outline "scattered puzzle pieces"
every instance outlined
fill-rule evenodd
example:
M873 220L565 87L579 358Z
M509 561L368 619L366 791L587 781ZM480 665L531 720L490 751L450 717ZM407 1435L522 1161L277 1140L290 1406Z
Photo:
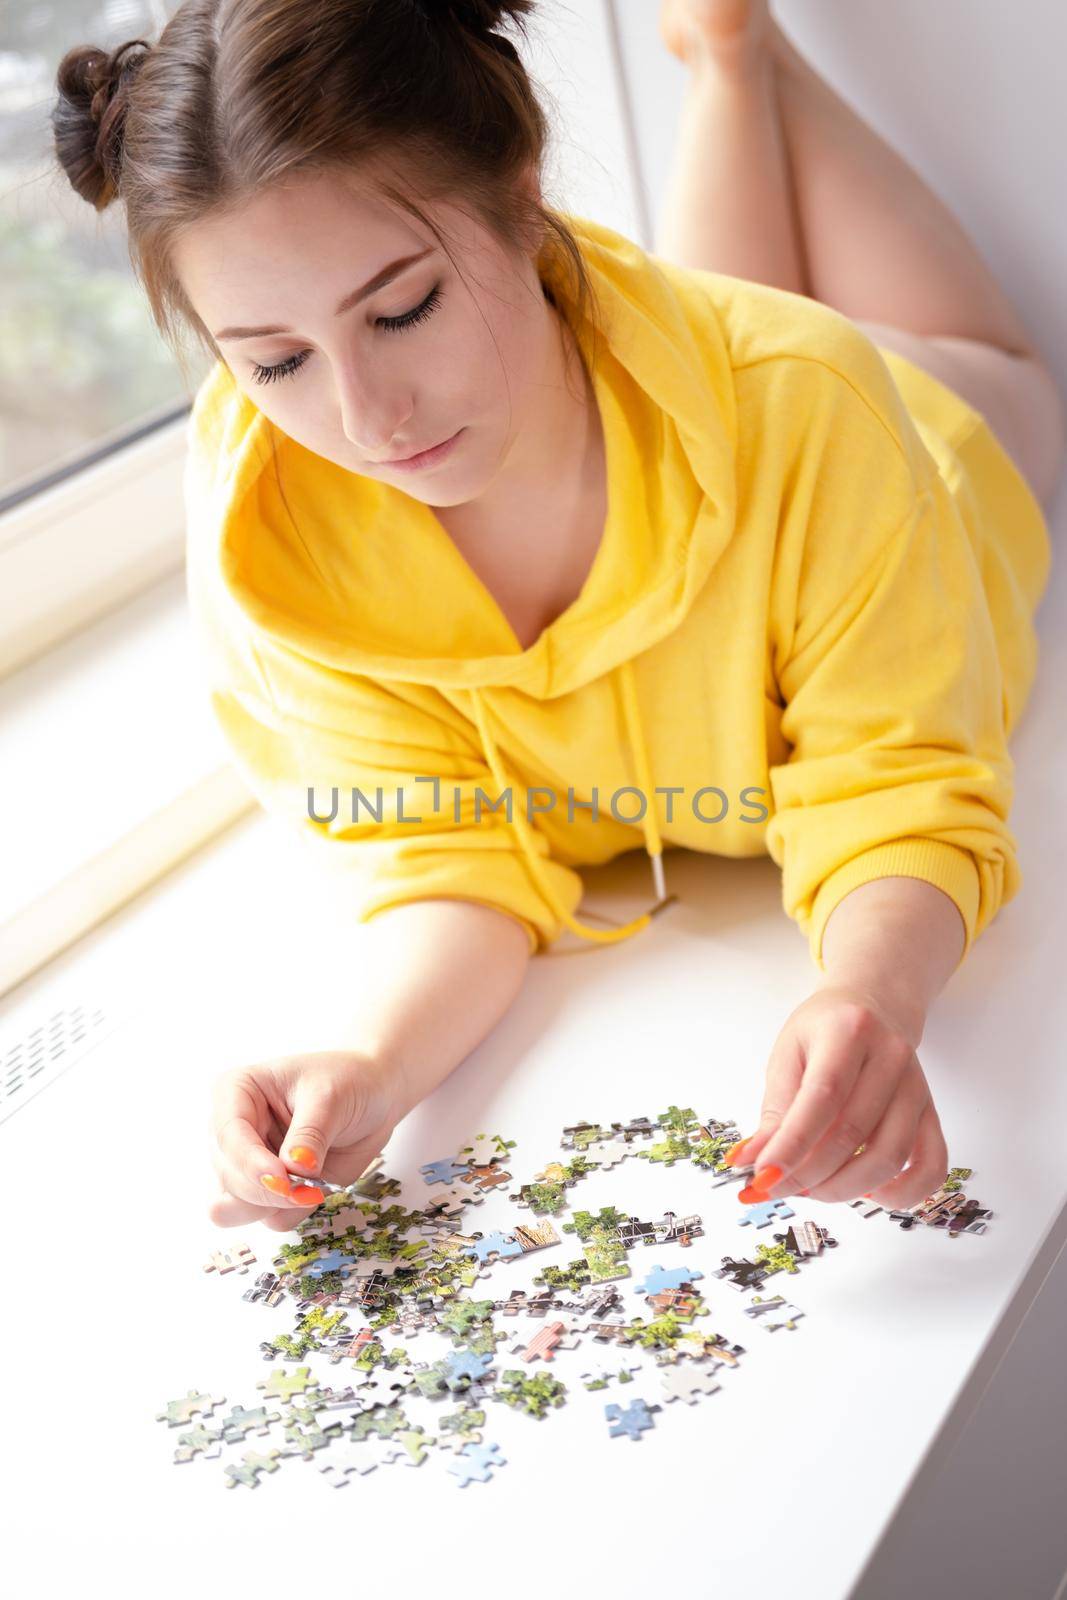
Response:
M290 1456L309 1462L333 1488L380 1467L422 1466L448 1471L459 1487L488 1480L505 1461L497 1444L482 1442L489 1398L540 1421L563 1404L567 1385L542 1366L585 1343L579 1378L587 1391L632 1384L642 1368L657 1370L661 1401L692 1405L719 1389L719 1367L737 1368L745 1348L707 1327L708 1309L697 1286L706 1276L743 1292L758 1289L776 1272L793 1274L838 1244L824 1227L796 1217L784 1198L723 1212L715 1221L766 1230L791 1218L791 1225L755 1246L753 1261L719 1255L719 1268L648 1266L632 1280L629 1252L671 1243L689 1251L705 1232L703 1217L668 1210L656 1221L611 1206L573 1211L561 1226L580 1243L584 1259L544 1267L529 1287L474 1300L478 1280L511 1267L521 1256L562 1242L549 1217L568 1213L575 1186L597 1171L607 1178L630 1156L670 1168L688 1161L712 1189L747 1180L753 1167L727 1167L723 1157L740 1136L736 1123L698 1117L692 1107L672 1105L655 1120L575 1124L563 1130L564 1159L548 1161L506 1198L538 1219L510 1227L501 1202L512 1175L503 1166L516 1142L480 1132L456 1154L420 1166L422 1205L405 1205L402 1184L381 1174L381 1156L348 1188L326 1184L324 1202L301 1221L240 1299L268 1308L295 1307L295 1325L259 1340L262 1355L278 1365L256 1387L280 1408L234 1406L210 1425L211 1412L225 1400L191 1390L158 1415L179 1433L175 1462L214 1459L254 1434L269 1442L223 1464L226 1487L254 1486ZM961 1191L972 1169L954 1167L942 1187L913 1210L886 1212L904 1231L918 1227L978 1233L993 1214ZM604 1407L611 1437L640 1438L662 1407L639 1398ZM743 1310L765 1330L794 1329L803 1313L783 1296L754 1294ZM313 1353L330 1362L349 1360L356 1383L325 1389L300 1360ZM256 1258L246 1243L212 1252L203 1271L244 1276ZM438 1360L410 1362L411 1338L434 1333L452 1347ZM512 1352L523 1365L497 1372L497 1345L508 1338L495 1319L511 1319ZM431 1402L435 1432L406 1416L404 1406ZM467 1206L487 1204L488 1225L478 1232L462 1218ZM859 1200L852 1205L866 1218L883 1209ZM642 1295L649 1318L632 1314ZM348 1328L349 1311L365 1325Z

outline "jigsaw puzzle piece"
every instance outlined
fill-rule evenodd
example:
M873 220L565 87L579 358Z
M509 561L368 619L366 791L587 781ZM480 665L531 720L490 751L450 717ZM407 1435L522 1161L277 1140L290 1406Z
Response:
M580 1374L580 1378L586 1390L596 1390L606 1388L613 1381L623 1384L633 1382L633 1375L641 1369L641 1363L625 1363L621 1365L614 1364L600 1364Z
M156 1415L156 1420L165 1421L172 1427L189 1423L195 1414L209 1415L216 1407L225 1403L225 1396L214 1397L190 1389L184 1398L167 1402L165 1411Z
M264 1472L273 1472L277 1470L281 1453L277 1448L262 1453L253 1451L246 1452L242 1458L242 1466L232 1464L225 1466L226 1488L232 1488L240 1483L252 1488L257 1488L260 1474Z
M501 1260L514 1258L523 1254L522 1246L514 1236L497 1230L485 1236L479 1234L474 1236L468 1248L468 1252L477 1258L481 1266L486 1265L490 1257L497 1255Z
M414 1376L409 1377L406 1383L394 1380L390 1375L381 1376L375 1375L355 1390L355 1410L368 1411L381 1406L390 1406L400 1403L404 1397L404 1390L414 1384Z
M594 1161L599 1167L611 1169L633 1153L630 1147L625 1141L618 1139L608 1139L589 1144L583 1152L589 1160Z
M463 1175L467 1173L468 1163L464 1160L453 1157L440 1158L420 1166L419 1171L424 1177L427 1184L442 1183L452 1185Z
M323 1430L315 1423L303 1428L296 1422L287 1422L282 1433L288 1447L281 1452L284 1455L298 1454L310 1459L313 1452L324 1447L343 1435L343 1424L339 1422L331 1423Z
M499 1135L478 1134L470 1145L462 1148L461 1155L466 1157L471 1167L491 1166L495 1162L505 1160L509 1149L514 1147L515 1141L506 1141Z
M650 1407L644 1399L637 1397L625 1409L616 1404L606 1405L604 1409L605 1416L609 1423L609 1433L611 1437L628 1436L635 1442L639 1439L642 1432L654 1426L652 1413L661 1409L657 1404Z
M339 1448L336 1444L331 1450L329 1457L315 1464L326 1482L336 1488L345 1487L354 1474L365 1475L379 1466L379 1457L363 1442L353 1444L349 1442Z
M335 1247L304 1266L301 1271L301 1275L315 1280L332 1273L339 1273L343 1276L366 1264L366 1258L359 1258Z
M700 1396L714 1393L720 1387L711 1370L696 1369L691 1366L671 1366L661 1375L661 1389L666 1402L680 1400L692 1406Z
M803 1311L786 1301L783 1296L778 1295L765 1300L758 1296L754 1296L750 1304L743 1308L746 1315L754 1319L759 1319L767 1331L775 1331L783 1326L793 1330L798 1319L804 1315Z
M736 1218L737 1224L741 1226L750 1225L760 1228L795 1215L783 1197L746 1206L744 1214Z
M657 1263L650 1271L642 1283L634 1285L635 1293L642 1295L654 1295L667 1290L681 1288L702 1279L704 1275L700 1270L690 1267L667 1269Z
M485 1190L464 1184L454 1183L431 1198L423 1209L423 1221L421 1225L424 1230L432 1223L448 1218L458 1217L466 1206L483 1204L486 1197Z
M199 1454L207 1458L218 1457L221 1453L222 1429L207 1429L200 1423L192 1430L180 1436L174 1456L175 1463L181 1463L190 1459Z
M487 1444L466 1444L445 1467L456 1479L460 1487L466 1487L471 1481L489 1482L493 1469L507 1463L497 1443Z
M769 1274L767 1267L759 1262L753 1262L746 1259L736 1260L729 1257L723 1257L721 1266L712 1274L740 1291L761 1286Z
M554 1321L538 1329L531 1339L521 1339L511 1347L511 1353L528 1362L540 1357L547 1362L552 1360L556 1349L572 1349L579 1343L579 1333L574 1330L569 1330L563 1321Z
M493 1356L489 1354L479 1354L470 1350L455 1350L437 1363L445 1383L450 1390L462 1389L485 1378L493 1364Z
M255 1263L256 1257L247 1243L240 1243L230 1247L214 1250L208 1260L202 1267L205 1273L217 1271L221 1276L235 1270L242 1274L246 1272L251 1264Z
M288 1373L283 1369L274 1369L268 1378L257 1382L255 1387L263 1391L264 1399L278 1399L286 1401L296 1394L302 1394L318 1388L318 1381L310 1377L310 1367L305 1365L297 1367L294 1372Z
M250 1431L260 1435L267 1435L270 1425L281 1420L279 1412L268 1413L264 1407L246 1409L242 1406L236 1404L225 1417L218 1419L224 1442L233 1443L243 1440Z

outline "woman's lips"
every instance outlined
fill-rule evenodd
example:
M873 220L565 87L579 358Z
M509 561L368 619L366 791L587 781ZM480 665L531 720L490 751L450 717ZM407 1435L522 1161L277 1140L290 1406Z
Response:
M465 429L461 428L450 438L431 448L406 459L390 460L380 464L386 467L401 470L421 470L434 466L443 461L453 448Z

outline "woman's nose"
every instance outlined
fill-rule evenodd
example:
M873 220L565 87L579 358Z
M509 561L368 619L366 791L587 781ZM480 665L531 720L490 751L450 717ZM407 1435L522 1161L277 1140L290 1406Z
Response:
M373 389L370 383L353 374L346 374L339 379L338 388L342 425L346 439L371 460L384 461L395 455L408 453L395 444L398 435L402 435L414 408L407 396Z

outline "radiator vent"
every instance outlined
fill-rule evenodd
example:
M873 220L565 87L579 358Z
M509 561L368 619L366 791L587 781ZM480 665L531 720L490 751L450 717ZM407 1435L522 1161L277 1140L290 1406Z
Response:
M36 1094L50 1084L92 1050L115 1027L103 1010L77 1006L56 1011L20 1038L0 1044L0 1122L4 1121Z

